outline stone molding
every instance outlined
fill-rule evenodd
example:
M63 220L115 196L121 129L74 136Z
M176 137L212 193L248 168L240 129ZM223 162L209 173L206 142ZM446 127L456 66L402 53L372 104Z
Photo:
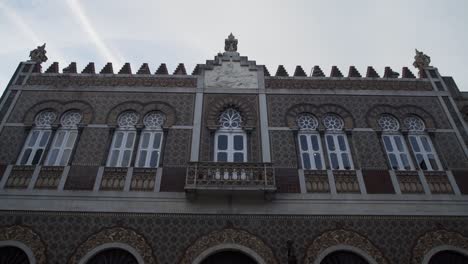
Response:
M182 264L190 264L201 254L210 248L222 244L237 244L243 246L252 250L258 254L263 259L265 263L274 264L279 264L278 260L270 247L262 240L256 236L246 231L238 229L228 228L219 231L215 231L200 238L196 241L186 250L182 259L179 263Z
M8 227L0 227L0 241L6 241L8 240L13 241L17 241L22 243L29 247L33 253L37 264L46 264L47 262L46 251L46 247L44 243L38 234L34 232L31 228L25 226L16 225Z
M216 128L219 126L218 122L220 114L226 109L231 107L237 109L240 113L243 119L243 128L253 128L257 126L257 115L256 106L250 105L248 101L240 97L228 96L230 97L224 97L220 100L216 101L213 105L209 105L205 112L207 125L210 128Z
M99 246L103 244L112 243L120 243L127 244L136 249L143 259L145 263L151 263L157 264L156 258L154 257L152 249L145 238L141 235L134 231L130 229L126 229L121 227L115 227L113 228L105 229L91 236L78 247L75 251L70 258L68 262L70 264L78 264L81 259L90 251Z
M286 126L292 129L298 129L297 126L296 120L299 114L304 113L309 113L313 115L318 118L319 124L319 128L323 129L323 125L321 121L322 118L325 114L332 113L339 115L343 120L345 129L350 129L354 128L355 122L351 112L341 106L333 104L316 105L306 104L301 103L293 106L286 111Z
M378 264L389 264L388 260L384 257L381 251L369 240L365 237L353 231L346 230L342 229L338 229L326 232L315 238L313 242L307 247L306 252L304 259L304 264L312 264L315 260L322 252L328 248L339 245L346 245L358 248L363 251L369 256L373 258Z
M451 246L464 249L468 249L468 238L456 232L440 229L442 230L437 230L426 233L419 238L416 243L413 249L411 263L414 264L418 264L423 263L424 257L434 248L440 246Z
M57 117L53 125L60 125L61 116L66 112L72 110L76 110L82 113L82 119L79 123L86 124L90 124L93 120L94 114L94 110L92 106L88 103L83 101L79 101L75 100L62 102L54 100L49 100L47 101L42 101L36 104L27 110L23 118L23 123L27 125L33 125L35 117L39 112L46 110L50 110L54 111L57 115Z

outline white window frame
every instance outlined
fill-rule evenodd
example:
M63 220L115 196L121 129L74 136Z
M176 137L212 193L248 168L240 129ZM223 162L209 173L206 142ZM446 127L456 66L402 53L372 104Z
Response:
M135 167L148 168L158 168L160 162L161 156L161 152L163 140L164 135L162 129L144 129L140 136L138 150L136 159L135 163ZM151 154L155 151L159 154L155 166L151 166ZM143 147L143 141L145 134L149 134L148 145L147 147ZM160 135L159 142L159 148L154 148L154 144L156 135ZM143 151L147 152L144 164L140 164L140 159Z
M435 150L434 146L430 137L426 134L422 132L419 133L415 132L410 132L408 135L408 139L410 143L415 161L418 165L418 167L422 170L424 170L420 165L418 161L418 155L422 156L427 168L425 171L442 171L443 169L441 163ZM437 170L434 169L429 159L429 155L433 155L435 161L438 168ZM422 138L426 139L431 151L428 151L424 148L424 144L422 142ZM419 151L416 151L415 147L413 145L412 138L415 138L416 142L417 146L418 144Z
M108 155L107 164L108 167L130 167L132 159L133 151L135 143L136 135L136 129L126 128L127 129L118 128L114 133L112 141L110 150ZM130 151L129 159L128 160L128 164L123 164L123 158L126 151ZM115 145L117 138L119 134L123 134L122 135L121 145L117 147ZM114 165L112 161L114 151L117 151L117 159ZM133 135L131 146L127 147L127 142L129 139L129 135Z
M333 170L353 170L354 166L352 157L348 141L347 136L344 132L338 131L327 131L325 134L325 139L330 167ZM342 154L346 154L348 158L350 166L350 168L346 168L344 167L344 163L342 158ZM332 155L334 153L337 157L338 164L339 168L333 168ZM339 137L342 136L345 144L346 150L341 150L340 147L338 137ZM331 151L328 141L328 137L332 137L334 143L335 149Z
M405 141L403 136L400 133L396 132L393 133L389 132L385 132L383 133L382 134L382 141L387 155L388 161L392 170L414 170L414 167L412 162L410 158L409 152ZM404 163L401 157L401 155L406 155L406 158L408 162L409 168L410 169L405 169ZM395 169L393 166L392 161L390 157L392 155L394 155L397 162L398 167ZM396 139L396 138L399 138L402 145L403 150L401 152L397 146ZM392 152L387 148L387 144L385 142L385 138L388 138L392 148Z
M56 132L47 156L46 160L45 165L50 166L67 166L72 154L75 145L77 140L78 134L78 129L74 129L60 128ZM64 134L62 140L59 145L57 145L59 137L62 132ZM54 151L58 152L56 156L55 155L55 160L52 160ZM69 153L65 160L64 159L64 153Z
M50 139L51 138L52 130L51 128L42 128L36 127L31 130L25 142L22 150L17 161L17 165L38 165L41 161ZM39 158L35 164L32 163L36 154L39 150L43 150ZM23 157L28 149L32 149L30 153L27 160L22 163ZM48 133L46 141L42 145L40 144L45 134ZM36 137L34 142L30 142L32 138L35 133L38 133L37 137Z
M245 132L241 129L219 129L215 134L215 142L214 146L215 150L214 157L215 162L218 162L218 153L226 153L227 155L227 162L234 162L234 154L237 153L242 153L243 155L243 161L241 162L247 162L248 159L247 154L247 137ZM219 136L223 136L223 135L227 136L227 146L226 150L219 150L218 147L218 140ZM236 136L242 136L243 140L243 149L241 150L235 150L234 147L234 137Z
M321 140L321 137L319 133L315 131L300 131L298 134L298 141L300 156L302 164L302 169L307 170L323 170L325 169L324 158ZM317 138L318 146L318 150L313 150L311 137L313 136ZM308 154L309 158L309 162L311 166L310 168L306 168L303 155L304 153ZM306 140L307 148L307 150L303 150L301 138L303 136L305 136ZM317 165L314 156L319 153L320 157L320 167L319 169Z

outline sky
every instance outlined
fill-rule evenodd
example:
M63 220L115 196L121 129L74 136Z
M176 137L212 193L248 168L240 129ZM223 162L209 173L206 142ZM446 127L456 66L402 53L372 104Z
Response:
M399 0L387 1L365 0L323 0L257 1L247 0L225 1L221 0L175 1L133 0L0 0L0 94L4 91L19 62L29 60L29 51L46 42L48 61L42 65L44 70L54 61L58 60L61 70L71 62L77 62L79 72L90 62L95 62L97 72L108 62L113 62L114 73L118 71L125 62L130 62L134 73L144 63L148 63L153 73L161 63L166 63L170 72L174 71L178 63L184 63L188 72L192 71L195 65L211 59L224 49L224 40L231 31L239 41L238 52L259 64L266 65L272 75L279 65L284 65L289 74L293 73L296 65L301 65L308 75L314 65L319 65L327 76L330 72L331 66L336 64L346 76L350 65L354 65L364 76L367 66L373 66L382 77L385 66L390 66L394 71L401 72L401 67L408 66L416 76L416 70L412 65L416 48L431 57L432 65L438 68L442 75L453 76L460 90L468 91L468 65L463 62L468 59L468 0Z

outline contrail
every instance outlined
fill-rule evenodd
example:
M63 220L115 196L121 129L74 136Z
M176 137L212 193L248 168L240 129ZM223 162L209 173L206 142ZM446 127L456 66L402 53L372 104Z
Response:
M111 52L111 50L107 47L103 41L97 33L89 21L86 15L83 11L78 1L76 0L68 0L67 2L73 13L76 17L83 28L87 33L92 41L96 46L98 50L102 57L103 57L108 61L117 63L122 64L123 58L117 54L117 56Z

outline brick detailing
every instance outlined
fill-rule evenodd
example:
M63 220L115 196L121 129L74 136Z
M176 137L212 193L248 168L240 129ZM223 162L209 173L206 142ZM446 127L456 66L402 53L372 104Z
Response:
M270 135L272 158L273 166L276 167L293 168L297 168L297 161L296 146L294 134L290 131L270 131Z
M319 66L318 67L317 65L313 67L312 72L312 77L325 77L325 75Z
M29 166L15 165L12 169L12 170L8 179L5 185L5 188L20 189L26 189L28 186L32 178L33 173L36 167L34 166Z
M63 68L63 73L65 73L76 74L77 72L77 66L76 62L71 62L68 67Z
M44 264L49 263L47 260L47 253L46 246L41 237L32 229L28 226L16 225L5 227L0 227L0 241L17 241L23 244L32 251L35 261L34 263L40 264ZM11 258L1 258L8 263L19 263L15 257L16 256L11 256ZM31 263L28 260L27 263Z
M95 74L95 66L93 62L90 62L82 71L81 73L88 74Z
M286 117L286 124L289 128L293 129L297 129L297 118L300 114L304 113L308 113L312 114L316 117L321 120L323 116L329 113L333 113L339 115L343 119L344 123L344 127L347 129L352 129L354 126L354 119L350 112L346 109L338 105L331 104L317 105L319 106L304 103L295 105L287 110ZM324 129L322 121L319 121L319 129Z
M419 178L417 171L395 171L399 184L401 192L404 194L423 194L424 190Z
M289 75L283 65L279 65L276 72L275 76L280 77L288 77Z
M399 74L400 73L395 72L389 67L387 66L386 68L385 66L383 78L398 78Z
M378 74L372 66L368 66L366 73L366 78L380 78L380 76Z
M107 158L107 154L110 137L110 133L109 129L105 128L92 128L86 127L81 134L77 145L75 154L72 160L72 165L99 166L104 163Z
M452 172L458 187L459 187L461 193L465 195L468 195L468 170L454 170Z
M155 76L150 77L134 75L130 77L112 76L81 76L75 75L71 76L63 75L57 76L35 75L28 78L26 85L44 85L56 87L81 86L87 87L102 86L130 86L153 87L196 87L196 78L191 78L169 77L163 78Z
M445 172L446 171L426 171L425 170L424 175L429 186L429 188L432 194L453 194L453 190L451 185Z
M362 171L364 182L365 182L366 190L368 194L393 194L395 193L390 176L389 172L386 170L364 170Z
M402 78L412 78L412 79L416 78L414 74L412 73L408 67L403 67L402 70Z
M133 174L132 176L130 190L133 191L153 191L154 189L157 169L155 168L133 168Z
M297 170L298 169L285 168L276 168L275 171L275 181L278 193L300 193L299 178Z
M60 166L42 166L34 188L37 189L57 189L64 169L64 167Z
M357 157L353 157L354 162L357 166L358 163L362 169L371 169L385 170L387 169L386 154L381 146L378 136L375 132L353 132L352 137L352 141Z
M94 186L99 166L79 166L75 165L71 166L64 189L67 190L85 190L92 191Z
M468 169L468 161L458 140L455 133L435 133L434 135L435 139L434 142L438 147L435 149L439 150L439 158L443 159L447 165L449 169Z
M187 75L187 73L185 67L183 63L179 63L173 74L174 75Z
M360 193L360 189L355 170L336 170L332 172L335 180L336 191L339 193Z
M113 71L113 67L112 63L108 62L110 63L108 63L104 66L100 72L100 74L111 74L115 73Z
M13 100L17 92L18 91L11 91L9 95L6 99L5 103L1 109L0 110L0 122L2 122L9 108L10 107ZM2 97L1 97L0 100L4 98Z
M42 73L42 67L40 63L36 63L34 66L32 73Z
M191 75L200 75L201 71L200 66L200 64L197 64L193 70Z
M330 188L329 183L327 172L326 170L304 170L304 174L307 192L312 193L328 193L330 192Z
M294 75L292 76L297 77L307 77L306 73L305 72L302 67L298 65L299 66L296 66L294 73Z
M45 72L46 73L59 73L59 66L58 62L53 62Z
M362 77L358 70L357 70L355 66L350 66L349 68L348 77L362 78L360 77Z
M423 263L424 257L433 249L442 246L449 246L466 250L468 247L468 237L464 236L460 233L446 230L433 230L435 231L430 231L425 234L418 239L413 249L412 256L411 264L416 264ZM466 255L465 258L466 261Z
M264 65L263 64L262 68L263 66L264 76L269 76L267 77L271 76L266 66Z
M186 129L170 129L167 134L166 141L164 145L163 155L164 161L164 166L172 166L176 165L178 166L182 166L186 165L190 158L191 140L192 130Z
M137 72L137 74L151 74L151 72L149 68L148 63L143 63Z
M442 125L449 126L447 120L435 120L434 116L421 107L416 106L412 105L406 105L394 106L386 104L381 104L373 106L366 114L367 122L367 127L370 127L376 130L382 130L378 124L378 120L382 114L389 114L393 116L398 119L401 127L404 128L403 123L405 118L411 115L415 115L423 119L423 120L427 129L436 129ZM432 103L433 103L432 108L443 109L438 101L439 100L434 99ZM439 113L439 115L442 119L443 114ZM437 122L443 122L440 124Z
M122 67L118 73L119 74L132 74L132 72L131 68L130 63L125 63Z
M12 164L16 163L16 160L27 136L26 132L24 131L24 127L4 127L0 135L0 164Z
M155 73L157 75L167 75L169 74L165 63L162 63L158 68Z
M186 168L178 167L172 167L164 166L163 169L161 183L160 191L163 192L183 192L185 186Z
M330 77L340 77L338 78L344 77L340 70L339 70L337 66L332 66L331 70Z

